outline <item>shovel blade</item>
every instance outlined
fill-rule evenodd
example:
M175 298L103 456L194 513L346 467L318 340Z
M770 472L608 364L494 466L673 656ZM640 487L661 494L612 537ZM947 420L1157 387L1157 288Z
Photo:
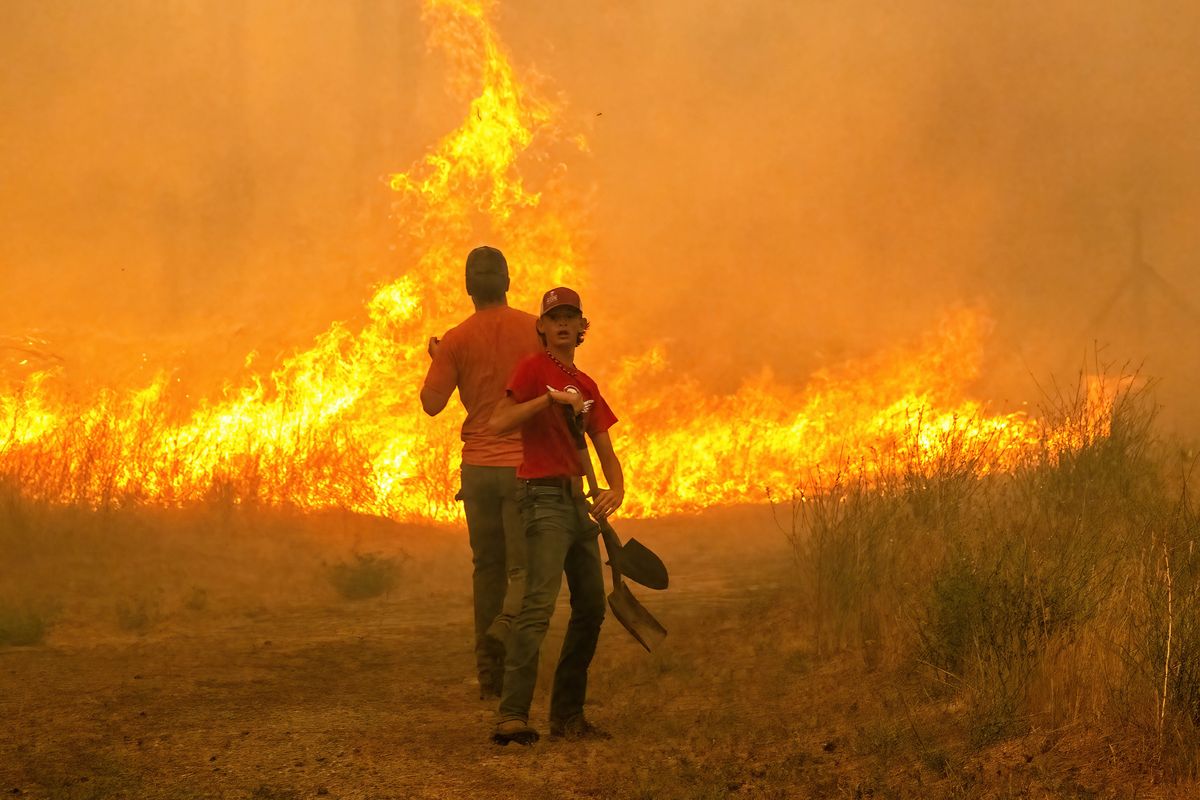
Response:
M662 643L667 634L666 630L634 596L623 583L618 583L608 597L608 601L613 614L628 632L649 652Z
M619 537L606 519L601 518L596 521L600 528L610 564L626 578L646 587L658 590L666 589L669 582L668 572L662 560L648 548L636 540L632 539L622 545Z
M651 550L635 539L630 539L621 546L618 552L617 567L624 577L650 589L665 590L669 583L668 571L661 559Z

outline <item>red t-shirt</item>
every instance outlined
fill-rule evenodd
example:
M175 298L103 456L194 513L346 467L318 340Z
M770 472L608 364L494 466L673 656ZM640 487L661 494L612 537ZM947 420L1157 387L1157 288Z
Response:
M516 474L521 478L565 477L584 475L575 445L560 404L552 403L524 423L520 429L523 453L523 459ZM595 382L580 370L571 376L546 353L542 351L523 359L517 366L508 382L507 393L517 403L526 402L546 393L549 388L562 391L576 391L594 403L585 418L585 431L594 436L606 431L618 420L601 395Z
M523 456L518 431L498 436L488 431L488 423L495 406L503 396L507 378L522 358L540 351L541 346L536 333L536 318L525 312L506 306L496 306L477 311L465 321L445 334L433 357L424 385L447 400L456 388L467 413L462 429L462 463L480 466L517 466Z

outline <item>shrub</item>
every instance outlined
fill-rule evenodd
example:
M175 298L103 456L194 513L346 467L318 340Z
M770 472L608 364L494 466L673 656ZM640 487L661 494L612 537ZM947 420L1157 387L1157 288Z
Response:
M375 553L355 554L351 562L340 562L330 567L328 578L340 596L348 600L355 600L373 598L384 594L392 589L399 577L399 565L396 558L387 558Z
M193 612L200 612L205 610L208 606L209 599L207 590L199 586L192 586L182 602L186 609Z
M143 634L162 620L161 605L157 599L144 595L137 595L121 599L117 601L115 608L116 619L119 626L122 630Z
M43 640L50 625L44 615L24 605L19 606L0 603L0 646L23 646L37 644Z

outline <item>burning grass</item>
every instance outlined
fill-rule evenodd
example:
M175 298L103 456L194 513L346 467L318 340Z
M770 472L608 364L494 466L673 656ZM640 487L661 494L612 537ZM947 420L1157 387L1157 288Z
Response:
M458 520L455 426L461 411L430 421L416 406L415 397L428 357L395 345L393 328L402 324L411 339L419 325L450 325L450 320L422 316L388 295L409 317L389 305L372 302L370 321L354 335L338 325L309 351L294 354L267 379L255 378L242 389L227 388L221 400L196 402L174 395L165 376L144 390L106 393L92 403L71 398L60 380L41 374L0 396L0 478L26 499L109 510L135 505L175 507L208 503L316 510L338 508L402 520ZM968 484L979 474L1010 469L1038 445L1038 422L1021 413L994 413L967 397L967 388L979 373L988 320L977 310L949 313L936 330L907 343L821 371L803 387L782 386L763 375L728 395L715 396L669 369L661 353L619 360L608 395L625 419L617 443L630 480L625 513L639 517L697 511L721 505L762 501L764 486L789 486L796 472L855 453L846 470L873 475L906 470L905 477L920 481L930 465L956 465L958 479ZM1075 446L1072 431L1061 430L1041 442L1061 450ZM840 476L823 476L824 487L835 486Z
M405 521L458 521L456 454L462 411L456 406L430 421L415 398L429 363L423 343L462 320L461 255L488 235L502 239L514 273L512 305L530 310L546 287L569 284L590 296L579 198L566 190L560 168L564 145L587 146L563 127L556 106L522 85L490 20L492 4L475 0L425 0L432 43L449 51L454 92L470 87L464 120L407 171L391 176L405 272L372 293L353 322L334 321L314 340L264 370L248 352L244 372L197 398L184 397L167 364L151 384L88 392L71 385L64 369L39 372L0 388L0 474L30 499L109 510L135 505L178 507L210 502L314 511L338 508ZM972 396L990 322L981 309L959 309L914 341L822 369L802 386L781 384L768 373L750 377L734 392L716 393L670 361L662 345L635 352L606 352L605 326L625 327L629 320L600 320L583 356L623 421L617 446L629 477L624 513L644 518L762 500L762 486L790 486L797 472L854 453L851 465L870 473L888 469L871 454L894 449L916 459L946 459L937 447L989 440L991 460L973 465L975 473L1007 469L1031 443L1037 424L1023 414L991 409ZM544 179L537 187L523 171L531 168Z

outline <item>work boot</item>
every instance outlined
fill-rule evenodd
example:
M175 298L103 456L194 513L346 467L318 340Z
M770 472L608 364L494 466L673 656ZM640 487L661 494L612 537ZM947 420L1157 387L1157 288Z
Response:
M563 720L551 720L550 727L550 738L555 739L577 740L582 739L607 740L612 738L611 734L589 722L582 713Z
M512 742L523 745L533 745L540 737L537 730L528 725L527 721L519 719L509 719L501 721L497 724L490 739L495 743L504 746Z

